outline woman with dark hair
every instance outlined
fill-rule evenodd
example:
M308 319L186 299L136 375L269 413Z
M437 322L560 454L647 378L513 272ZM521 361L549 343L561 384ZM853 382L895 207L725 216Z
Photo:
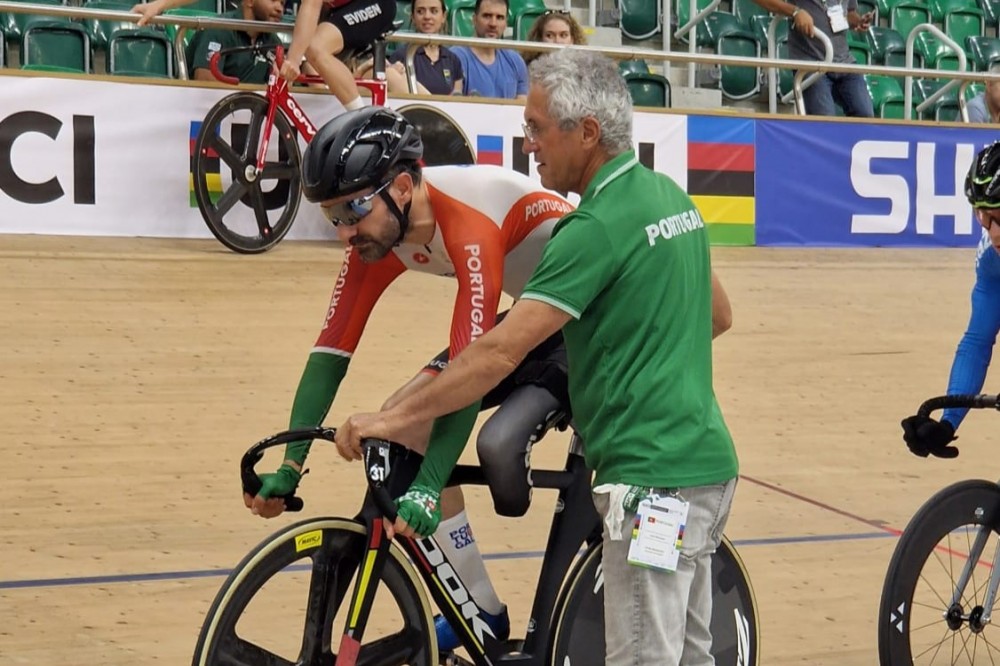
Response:
M441 95L460 94L462 89L463 71L460 60L446 47L435 45L426 45L418 48L414 56L415 75L418 82L425 90L417 91ZM447 21L447 9L443 0L413 0L412 21L414 31L425 34L435 34L443 32ZM405 60L407 45L402 45L391 54L390 61L398 70L405 74Z
M550 10L538 17L527 35L527 41L572 45L586 45L587 41L581 26L569 12L558 10ZM528 64L540 55L540 52L524 53L524 59Z

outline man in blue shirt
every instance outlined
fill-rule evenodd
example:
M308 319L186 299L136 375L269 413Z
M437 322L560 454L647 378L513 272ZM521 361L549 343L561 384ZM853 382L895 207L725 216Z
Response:
M528 87L527 68L522 57L514 50L479 47L456 47L451 49L461 62L464 73L463 94L495 98L526 99ZM508 0L477 0L474 11L474 27L477 38L501 39L507 25Z
M1000 82L994 81L987 81L984 92L980 93L967 102L968 119L970 123L993 123L1000 122ZM993 64L990 68L990 73L1000 73L1000 64Z
M972 311L968 327L959 344L952 365L947 393L951 395L960 394L978 394L982 389L991 359L993 346L1000 328L1000 142L995 142L978 154L966 179L965 192L983 229L982 237L977 249L976 266L976 279L972 292ZM958 448L949 445L969 409L945 409L940 421L921 415L910 416L903 420L904 440L913 454L925 457L932 454L938 457L953 458L958 455Z

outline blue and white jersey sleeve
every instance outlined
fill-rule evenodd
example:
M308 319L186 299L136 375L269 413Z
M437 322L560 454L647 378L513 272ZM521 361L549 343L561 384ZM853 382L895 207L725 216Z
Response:
M992 247L988 233L984 230L977 252L976 263L976 280L971 297L971 316L967 329L958 346L951 370L947 393L951 395L960 394L976 394L982 390L997 335L1000 330L1000 254ZM947 420L957 429L967 413L968 409L946 409L941 420Z

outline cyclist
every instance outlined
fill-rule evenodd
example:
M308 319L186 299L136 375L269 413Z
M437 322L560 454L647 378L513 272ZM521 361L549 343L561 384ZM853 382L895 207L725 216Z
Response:
M459 351L494 325L501 290L516 298L536 264L556 221L573 207L564 198L544 190L528 177L500 167L481 165L466 167L445 166L421 168L422 142L414 127L397 112L376 106L341 114L321 128L308 147L303 160L303 192L310 201L319 202L347 246L343 266L334 289L328 313L299 383L290 418L292 428L319 426L328 412L375 303L391 282L408 269L455 279L458 287L447 353L436 359L386 402L389 406L430 379ZM508 615L491 584L466 518L460 489L444 493L443 519L436 531L437 539L478 604L492 616L488 621L501 640L509 630ZM275 474L263 475L260 496L244 498L254 512L268 518L284 510L279 496L295 491L308 450L307 442L287 446L285 461ZM461 450L472 432L480 403L437 421L432 436ZM445 485L432 465L424 464L411 492L399 501L401 513L418 522L416 511L421 485ZM438 643L442 650L454 649L460 641L442 617L438 619ZM429 426L402 443L421 449ZM545 414L526 415L528 432L545 419ZM500 398L487 398L484 404L495 406ZM549 367L543 358L536 368ZM560 363L557 350L551 363Z
M348 111L364 106L353 72L335 56L346 48L361 50L392 29L396 8L396 0L301 0L295 22L291 45L279 73L289 84L301 76L301 64L304 57L314 67L331 91ZM137 25L145 25L152 18L169 9L191 4L195 0L154 0L133 6L132 11L142 15Z
M951 368L947 394L976 394L982 389L991 359L993 345L1000 329L1000 176L1000 142L995 142L981 151L973 162L965 182L965 193L983 230L976 254L976 278L971 297L972 312L968 326L957 348ZM958 449L949 443L956 439L955 433L968 411L964 408L945 409L939 422L927 416L914 415L903 420L904 440L911 452L922 457L933 455L944 458L952 458L958 455Z

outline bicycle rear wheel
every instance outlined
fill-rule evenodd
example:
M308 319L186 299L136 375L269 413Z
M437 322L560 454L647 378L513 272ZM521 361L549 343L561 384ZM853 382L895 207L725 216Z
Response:
M552 657L549 663L553 666L603 666L605 654L603 579L601 571L601 545L597 544L587 551L571 572L554 612L554 628ZM713 609L711 624L713 643L712 653L718 666L757 666L759 662L759 628L755 597L744 564L730 541L724 537L712 560Z
M265 539L237 565L218 593L206 617L198 639L192 663L196 666L222 665L314 665L334 663L353 588L360 561L365 552L365 531L362 525L346 519L314 518L290 526ZM407 558L397 547L391 546L358 657L358 664L430 666L437 663L436 637L431 612L422 586Z
M298 211L301 192L300 166L301 156L296 132L280 110L275 114L263 171L256 174L256 161L268 108L267 98L251 92L238 92L225 97L212 107L203 122L195 144L192 169L195 199L209 229L222 244L238 253L251 254L264 252L274 246L287 234Z
M998 547L997 536L1000 526L1000 489L994 481L972 480L954 484L940 491L928 500L911 519L897 545L887 571L881 599L878 630L880 664L884 666L946 664L994 664L1000 662L1000 630L993 625L980 623L987 589ZM967 584L960 589L960 580L969 562ZM981 532L984 542L975 544Z

